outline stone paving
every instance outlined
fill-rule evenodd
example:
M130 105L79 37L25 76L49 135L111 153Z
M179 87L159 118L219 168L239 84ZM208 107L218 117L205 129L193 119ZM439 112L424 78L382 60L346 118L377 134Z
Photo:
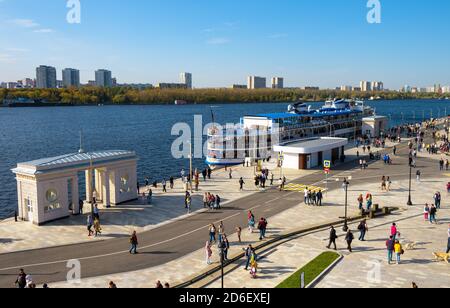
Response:
M367 184L352 188L349 192L351 206L350 214L356 213L355 200L360 193L373 192L374 202L386 206L394 206L401 207L406 210L394 215L369 222L370 231L368 237L368 241L363 244L355 240L355 252L351 255L344 250L340 250L346 257L318 287L378 287L395 286L408 287L413 280L423 286L446 286L450 280L448 268L448 264L432 262L432 252L444 249L447 241L447 226L450 216L449 207L450 203L444 194L443 206L446 208L439 212L440 225L431 226L423 221L421 215L424 202L431 202L433 193L441 189L445 183L441 178L423 181L420 187L415 184L413 195L417 206L406 208L405 192L408 181L398 182L394 180L391 193L379 192L378 184ZM251 279L249 274L240 267L226 276L226 287L273 288L326 249L328 230L307 235L285 243L272 250L262 254L261 269L258 279ZM182 282L187 278L206 269L205 254L203 249L176 260L160 266L134 272L84 279L81 285L71 285L65 282L53 284L52 287L105 287L111 279L120 287L138 288L145 287L153 287L156 281L168 282L173 285ZM335 220L343 214L344 195L341 189L329 192L324 207L309 207L302 204L269 218L269 235L301 227L307 227L322 222ZM381 264L382 272L380 281L367 280L368 266L373 264L373 260L383 261L385 257L384 243L389 231L389 226L394 221L398 222L403 239L419 242L417 249L406 253L403 265L389 267L389 272L385 274L385 265ZM257 235L243 231L243 243L238 245L236 235L228 236L232 244L230 255L240 251L249 244L257 241ZM302 199L301 193L286 193L285 197ZM213 261L218 264L218 251L214 248ZM225 230L233 230L235 226L227 226L225 221ZM210 287L218 287L220 282L216 281ZM340 247L344 247L341 233ZM264 216L256 210L256 216ZM205 242L207 237L207 230L205 230Z

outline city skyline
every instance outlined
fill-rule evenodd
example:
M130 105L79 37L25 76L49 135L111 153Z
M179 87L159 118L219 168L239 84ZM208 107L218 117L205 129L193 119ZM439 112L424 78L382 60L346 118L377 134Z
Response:
M69 24L66 20L67 10L65 3L56 5L53 1L6 0L0 2L1 29L0 80L5 82L31 77L36 66L47 63L58 68L74 67L80 70L81 82L86 83L94 78L93 72L99 67L108 67L122 82L156 84L162 80L174 82L179 72L187 71L196 76L196 87L221 87L233 84L244 84L247 76L285 76L285 87L313 85L323 88L334 88L342 84L357 84L358 80L383 80L387 89L398 89L407 84L424 86L437 83L450 85L450 78L446 73L450 67L446 54L449 43L440 39L450 25L445 13L450 4L439 0L432 6L424 2L411 5L408 1L382 2L382 24L369 24L366 19L367 11L366 2L353 0L337 3L318 1L314 3L284 0L281 6L271 6L268 2L252 0L245 3L234 1L220 1L213 3L202 0L187 4L176 0L141 3L135 7L104 0L82 3L81 24ZM411 41L412 36L439 41L439 48ZM171 18L174 7L184 12L185 21ZM133 20L124 24L117 22L125 18ZM99 32L92 29L109 29ZM414 22L421 19L420 25ZM261 14L267 17L261 20ZM239 10L234 9L239 3Z

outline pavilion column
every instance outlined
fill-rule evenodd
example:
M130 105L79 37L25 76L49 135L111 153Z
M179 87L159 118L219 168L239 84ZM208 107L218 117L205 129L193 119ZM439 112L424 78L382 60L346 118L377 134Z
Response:
M88 203L92 203L93 199L92 183L93 179L93 173L91 169L85 171L86 177L86 200Z
M104 177L104 172L101 170L96 169L95 172L95 188L97 195L97 201L102 201L104 200L103 195L103 188L102 190Z
M73 213L74 215L78 215L80 211L79 205L80 195L79 197L78 179L78 175L75 175L72 179L72 199Z
M108 208L111 206L110 201L110 174L108 170L105 170L103 173L103 203L106 208Z

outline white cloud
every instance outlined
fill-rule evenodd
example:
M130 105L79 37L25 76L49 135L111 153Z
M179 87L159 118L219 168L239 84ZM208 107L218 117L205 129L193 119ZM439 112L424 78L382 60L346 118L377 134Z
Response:
M40 26L39 24L30 19L12 19L14 20L10 20L9 22L15 25L26 28L35 28Z
M53 33L54 31L53 29L45 28L41 29L39 29L32 31L35 33Z
M231 42L231 40L227 38L213 38L209 40L208 39L207 44L212 45L220 45L227 44Z

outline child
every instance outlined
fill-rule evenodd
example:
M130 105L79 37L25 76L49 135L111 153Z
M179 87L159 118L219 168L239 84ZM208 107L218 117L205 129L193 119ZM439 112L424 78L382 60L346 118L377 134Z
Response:
M426 222L427 220L428 222L429 218L430 209L428 204L426 204L424 210L424 218Z
M253 279L256 279L257 277L258 264L257 263L255 259L253 258L252 257L251 266L250 274Z

